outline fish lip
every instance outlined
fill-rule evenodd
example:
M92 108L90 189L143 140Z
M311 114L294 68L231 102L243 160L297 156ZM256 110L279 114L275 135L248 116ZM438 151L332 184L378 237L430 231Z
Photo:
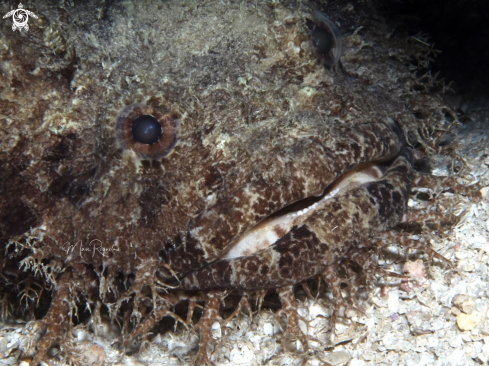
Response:
M213 262L252 255L271 246L289 232L295 227L300 225L317 212L324 209L333 199L359 187L380 180L387 169L391 162L371 162L361 164L343 174L327 186L320 195L312 195L289 204L284 205L281 209L277 210L255 225L242 235Z
M284 236L295 227L301 224L298 221L304 220L312 215L315 210L322 208L322 206L317 206L323 199L327 200L328 205L331 199L346 193L350 190L356 188L355 184L358 180L354 180L353 185L341 187L341 182L347 180L356 174L360 174L361 179L365 173L370 176L369 182L379 180L390 164L390 162L372 162L361 164L353 169L343 174L337 179L328 185L320 195L312 195L300 200L291 203L287 203L278 210L274 211L259 222L254 225L246 232L235 240L235 242L228 247L215 259L193 270L178 274L181 280L193 272L194 272L220 261L224 261L255 254L267 248L276 242L269 243L262 248L247 255L230 256L240 242L269 220L276 218L280 220L287 215L292 216L296 215L295 222L289 225L288 230L282 229L281 235L277 235L277 241ZM178 282L171 279L167 279L170 280L169 285L179 287ZM304 211L298 214L297 211ZM309 212L310 208L313 211Z
M345 172L363 163L374 161L386 162L395 158L399 153L403 144L398 135L398 130L394 121L386 118L380 118L371 122L354 125L340 126L332 125L325 129L320 129L320 135L314 134L315 129L294 140L281 151L282 156L273 167L282 178L278 171L287 169L287 179L285 186L282 180L269 181L262 177L241 185L214 204L206 208L189 221L185 234L185 242L170 249L164 262L180 275L185 275L216 261L248 231L259 223L290 204L309 197L321 195L327 186Z

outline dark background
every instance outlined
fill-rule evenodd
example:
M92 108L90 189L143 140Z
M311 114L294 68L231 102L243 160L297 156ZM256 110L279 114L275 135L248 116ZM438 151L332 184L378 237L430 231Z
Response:
M440 71L440 76L444 77L448 82L452 81L452 89L459 94L474 93L489 95L489 1L477 0L377 0L376 4L385 15L386 20L397 28L402 27L410 34L414 35L419 32L424 32L430 34L430 41L435 43L435 47L441 51L432 67L434 72Z

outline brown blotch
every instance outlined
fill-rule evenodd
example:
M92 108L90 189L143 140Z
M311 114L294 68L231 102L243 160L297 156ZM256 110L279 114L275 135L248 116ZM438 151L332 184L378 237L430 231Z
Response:
M273 229L274 233L280 238L282 238L287 232L287 230L286 230L280 226L276 225L278 226L274 226Z

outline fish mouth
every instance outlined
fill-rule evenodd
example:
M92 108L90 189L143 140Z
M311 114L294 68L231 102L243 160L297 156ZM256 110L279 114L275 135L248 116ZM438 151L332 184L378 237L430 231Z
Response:
M384 173L388 169L388 164L382 163L364 163L345 173L328 186L320 196L311 196L288 205L277 211L253 227L243 235L222 254L217 260L225 260L253 255L258 252L266 249L274 244L289 232L295 226L299 226L319 211L326 209L328 204L335 198L362 186L381 179Z
M299 225L338 196L358 186L381 178L383 171L382 166L391 161L399 154L403 143L396 125L393 121L381 121L351 126L331 126L319 134L311 133L291 139L291 146L286 146L278 153L274 153L275 159L265 169L272 169L269 175L264 171L262 176L238 187L213 205L205 209L190 221L184 237L166 251L164 261L181 277L217 261L251 255L272 245L295 226Z
M176 277L164 270L167 284L179 288L179 282L176 278L184 278L195 271L221 261L233 260L239 258L252 256L271 247L296 227L301 225L314 215L329 209L329 205L336 199L362 186L381 180L384 174L390 166L391 160L387 162L381 161L360 164L353 169L341 175L326 187L321 194L307 197L286 205L270 214L246 231L233 242L214 259L191 271L177 273ZM189 249L189 240L186 245Z

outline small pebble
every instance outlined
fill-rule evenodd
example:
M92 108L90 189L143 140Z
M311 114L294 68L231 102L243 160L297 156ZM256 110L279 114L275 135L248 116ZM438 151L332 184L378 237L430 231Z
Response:
M361 360L355 358L350 361L349 366L364 366L366 365L365 361Z
M344 351L338 351L328 354L323 360L323 361L328 363L333 366L339 365L348 362L351 358L348 352Z
M265 323L263 327L263 331L265 335L270 336L272 336L274 333L274 328L273 324L269 323Z
M455 335L451 337L450 337L448 342L450 346L454 348L458 348L462 346L464 342L463 341L462 337L459 335Z
M471 330L475 329L478 325L480 320L479 318L479 314L475 312L471 314L469 314L461 313L457 315L457 324L460 329L464 331Z
M467 295L459 294L452 299L452 305L456 307L463 312L467 314L471 314L473 309L475 305L475 303L471 297Z
M450 310L452 314L457 316L458 315L461 313L460 309L454 306L452 306L451 310Z
M236 344L232 350L231 349L230 356L230 360L235 364L245 364L251 362L251 361L253 357L253 352L246 346L238 347Z
M412 279L410 282L405 279L401 280L401 284L400 286L404 291L409 292L418 287L422 283L426 280L426 275L427 271L422 260L419 259L415 261L407 261L403 266L402 270L404 275L409 275Z
M77 350L81 351L80 363L93 366L103 366L106 356L104 349L100 346L94 343L84 341L79 343L76 347Z
M399 294L395 291L391 291L388 295L388 307L389 311L393 313L397 313L399 309Z

